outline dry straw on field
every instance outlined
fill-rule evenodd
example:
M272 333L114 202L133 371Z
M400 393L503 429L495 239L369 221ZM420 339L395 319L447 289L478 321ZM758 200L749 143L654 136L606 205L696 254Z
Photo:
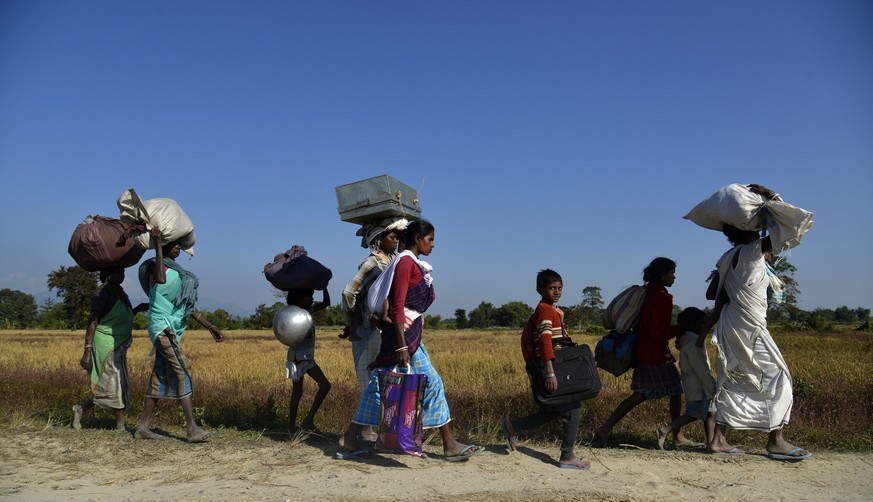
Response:
M795 379L795 405L787 436L809 448L868 450L873 446L873 379L873 334L805 334L775 335ZM228 332L228 341L217 345L203 330L186 333L182 346L191 361L198 418L208 426L258 430L277 434L287 430L289 383L284 377L285 348L267 331ZM501 418L522 415L534 410L516 331L426 331L424 339L433 361L444 380L457 434L481 442L496 442ZM0 427L51 421L70 422L70 406L87 396L87 377L77 364L82 353L83 333L64 331L0 331L0 384L5 398L0 403ZM334 386L315 420L321 430L330 435L340 434L357 404L358 390L352 367L350 343L337 337L337 329L319 329L315 357ZM614 429L614 441L648 447L655 446L654 427L669 421L666 401L643 403ZM618 378L602 373L603 389L600 396L584 403L579 439L583 442L629 392L630 373ZM127 422L133 426L142 407L143 394L152 363L147 357L151 347L144 332L137 332L129 356L134 405ZM179 407L171 403L160 406L154 425L170 429L179 428L184 421ZM111 415L99 412L87 415L84 427L108 427L113 423ZM536 439L553 441L561 426L556 424L530 436ZM301 406L301 416L307 410L316 386L309 379ZM764 441L753 433L733 433L736 443ZM700 425L690 425L686 434L693 439L704 439ZM573 338L594 347L597 337L579 334Z

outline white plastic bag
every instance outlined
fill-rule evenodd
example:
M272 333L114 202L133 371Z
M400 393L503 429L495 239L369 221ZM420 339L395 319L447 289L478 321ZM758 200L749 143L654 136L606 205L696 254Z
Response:
M193 223L175 200L167 198L154 198L143 201L133 189L123 191L117 202L120 212L120 219L124 222L130 224L143 223L149 231L155 226L161 229L162 240L166 244L177 240L184 251L193 256L195 239L194 227ZM149 232L140 233L134 237L136 244L143 249L154 249L153 238Z

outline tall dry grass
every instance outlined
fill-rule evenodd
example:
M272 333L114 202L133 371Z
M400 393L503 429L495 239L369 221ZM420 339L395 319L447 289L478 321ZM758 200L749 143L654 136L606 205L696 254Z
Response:
M873 334L783 334L775 336L795 379L795 405L786 436L805 447L844 450L870 450L873 446ZM287 429L290 382L284 378L285 349L269 331L228 332L228 341L216 345L204 331L190 331L181 345L191 362L197 414L201 421L212 427L282 431ZM457 434L479 442L496 442L501 418L526 414L535 410L521 358L517 331L458 331L426 331L424 340L446 387ZM82 352L83 332L62 331L0 331L0 425L9 427L32 422L70 422L70 406L88 397L87 376L77 365ZM315 357L334 386L315 420L324 432L339 434L348 422L357 403L358 391L353 369L349 342L337 338L337 329L319 329ZM649 447L655 446L654 427L669 421L666 400L643 403L615 427L613 440ZM583 404L579 440L589 437L594 429L630 391L630 373L617 378L601 372L603 388L600 396ZM129 356L133 406L128 423L133 426L140 412L152 361L146 358L151 348L145 332L137 332ZM154 424L159 427L179 427L184 421L180 408L171 402L160 405ZM86 416L84 427L109 427L114 423L111 415L97 411ZM731 432L731 440L739 444L761 445L765 438L759 433ZM557 423L527 437L554 442L561 429ZM300 416L306 413L316 386L308 379ZM701 441L704 437L699 424L687 427L687 436ZM574 340L594 346L598 337L591 335L575 335Z

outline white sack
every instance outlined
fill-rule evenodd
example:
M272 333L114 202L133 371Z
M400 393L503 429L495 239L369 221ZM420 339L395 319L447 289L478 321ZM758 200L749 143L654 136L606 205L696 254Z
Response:
M767 230L771 241L773 253L778 254L798 245L804 235L811 227L813 223L813 213L781 201L768 201L765 206L768 213L767 218Z
M127 224L143 223L149 231L154 227L160 227L163 243L178 241L183 250L191 255L195 254L193 248L195 241L194 225L178 203L168 198L155 198L142 201L132 188L123 192L117 202L120 212L120 219ZM134 236L135 244L144 249L154 249L154 243L150 233L146 232Z
M721 232L725 223L742 230L759 231L765 226L771 240L773 252L778 254L799 244L802 237L812 226L813 213L782 201L766 200L761 196L752 192L745 184L731 184L720 189L708 198L698 204L684 217L702 227Z
M708 198L698 204L684 217L702 227L722 232L723 225L727 223L741 230L761 230L760 209L764 204L764 198L752 192L745 184L730 184L718 190Z

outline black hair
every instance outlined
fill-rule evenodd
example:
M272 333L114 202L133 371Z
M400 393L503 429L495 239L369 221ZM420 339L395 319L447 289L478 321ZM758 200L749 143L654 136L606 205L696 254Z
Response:
M286 301L288 305L296 305L300 298L306 296L314 296L314 289L302 288L297 289L291 289L286 292Z
M681 311L677 317L677 322L679 326L683 331L687 331L692 325L705 319L706 317L706 313L695 307L688 307Z
M746 243L748 238L748 234L754 233L757 238L757 232L753 231L745 231L738 228L729 224L724 224L722 231L732 245L737 246L735 245Z
M561 276L556 271L549 269L543 269L537 274L536 281L537 289L545 288L545 287L554 282L563 282Z
M659 280L663 274L667 273L676 269L676 263L671 259L663 257L657 257L643 270L643 278L644 282L649 282Z
M110 267L99 270L99 279L101 283L105 283L112 274L119 270L123 270L123 267L117 266L113 267Z
M426 220L420 219L411 222L403 233L401 238L403 243L409 248L415 245L415 241L416 237L424 237L435 231L433 224Z

